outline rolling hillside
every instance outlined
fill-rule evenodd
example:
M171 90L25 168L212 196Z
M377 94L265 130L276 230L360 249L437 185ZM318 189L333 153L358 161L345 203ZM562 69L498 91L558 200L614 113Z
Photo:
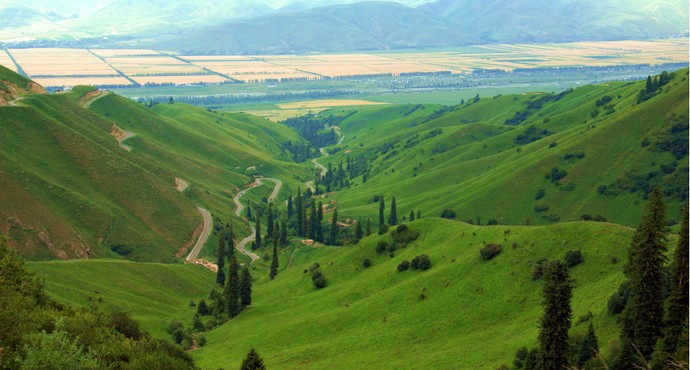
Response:
M350 115L339 124L346 138L336 155L320 160L323 165L330 161L336 167L341 160L346 164L348 155L360 170L348 188L335 194L342 215L375 218L378 207L375 195L384 195L388 206L391 196L396 196L399 218L418 208L424 215L439 216L444 208L454 209L458 219L474 222L508 224L541 224L577 220L584 215L601 215L608 221L631 226L637 223L647 193L655 186L662 188L671 209L675 210L688 199L687 115L688 99L687 69L680 71L650 99L637 103L639 91L645 89L645 83L615 83L584 87L558 94L531 94L489 97L452 107L425 105L389 106L366 109ZM363 184L363 172L367 172L367 183ZM671 216L671 223L680 218Z
M0 212L0 230L9 236L11 244L31 259L114 257L153 261L171 261L174 255L181 256L195 240L201 228L201 216L195 207L204 206L213 212L217 221L229 222L232 213L231 198L243 185L253 181L253 175L262 174L286 178L289 189L304 170L294 164L280 148L280 143L297 137L291 131L267 121L243 115L226 115L180 104L149 108L113 94L96 92L89 88L76 88L70 94L26 95L13 106L1 107L0 184L3 189L0 199L4 206ZM177 177L191 185L183 193L175 189ZM4 69L2 81L12 81L20 78Z

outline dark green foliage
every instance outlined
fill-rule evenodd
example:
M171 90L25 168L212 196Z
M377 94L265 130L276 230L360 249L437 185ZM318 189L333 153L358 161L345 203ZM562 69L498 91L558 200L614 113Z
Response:
M413 210L411 210L408 217L409 222L411 222L415 220L415 214Z
M586 335L577 341L574 345L574 350L573 360L574 364L579 368L584 368L585 364L593 358L595 357L599 350L598 340L594 331L591 321L588 326L588 330Z
M537 205L533 207L534 211L538 213L540 212L544 212L549 210L550 208L550 206L548 205Z
M198 314L194 316L193 320L192 327L195 332L200 332L205 330L205 327Z
M262 244L261 227L260 219L260 215L257 213L256 221L255 225L256 232L255 241L256 249L261 248Z
M402 272L407 270L410 266L410 262L406 260L405 260L398 264L397 269L398 272Z
M356 224L355 231L355 239L359 240L360 239L363 237L363 232L361 224L361 222L357 222Z
M630 281L626 281L621 284L616 292L610 297L608 302L607 307L609 314L613 315L617 315L623 312L626 306L631 294L630 285Z
M397 210L395 197L392 197L391 204L391 208L389 216L388 223L391 226L397 225L398 221L397 216Z
M218 269L216 275L216 283L222 286L224 286L226 278L224 268L225 264L225 260L227 252L226 247L226 239L223 232L219 236L217 252L218 259L217 262Z
M376 246L375 248L376 252L380 254L386 251L388 247L388 243L385 241L379 241Z
M539 352L537 348L534 348L528 351L527 347L522 347L517 350L514 358L513 363L516 369L523 369L530 370L537 369L539 357Z
M269 274L269 278L272 280L274 279L278 272L279 263L278 259L277 248L277 239L274 239L273 248L273 253L271 261L271 265Z
M656 343L661 336L661 330L663 326L665 285L664 272L666 245L665 206L663 202L661 193L658 189L654 189L651 194L640 224L634 235L628 254L628 262L624 271L630 282L631 294L626 307L623 328L621 336L623 342L636 347L643 359L650 359Z
M318 271L316 271L312 276L312 281L316 289L321 289L327 286L327 282L322 272Z
M207 304L205 300L203 299L202 299L197 306L197 314L201 316L208 315L209 313L209 309Z
M550 172L546 174L545 178L549 180L553 183L557 185L558 185L560 180L567 176L567 172L564 170L560 169L554 166Z
M540 258L535 264L533 268L531 276L532 280L537 280L543 278L544 268L548 261L546 258Z
M416 215L416 219L420 219L422 218L421 215L421 210L418 210Z
M597 108L598 107L608 104L613 98L607 95L604 95L602 98L597 100L595 104Z
M133 319L129 313L122 311L114 311L110 313L109 327L111 327L128 338L137 340L142 338L143 334L139 328L139 324Z
M312 198L310 213L310 217L307 223L307 237L313 240L317 240L317 233L320 223L318 218L315 200Z
M267 224L266 231L266 237L270 239L271 238L273 237L274 226L273 209L273 203L269 202L267 211L266 226Z
M396 228L391 234L392 244L397 248L402 248L406 247L409 242L416 240L419 236L420 232L417 230L413 230L409 228L404 224L399 224Z
M225 286L224 295L226 301L227 313L229 318L232 318L238 315L241 309L239 298L239 276L238 272L239 268L238 262L234 254L230 259L228 270L228 274L227 281Z
M544 275L543 300L544 313L540 321L539 341L540 345L539 356L539 369L550 370L562 370L568 365L567 356L569 348L569 340L568 333L571 323L572 310L570 304L572 296L572 290L567 269L561 261L555 261L547 264Z
M413 258L410 265L413 269L418 269L423 271L429 269L431 266L431 262L429 256L425 254L423 254Z
M116 253L122 256L126 256L130 255L133 251L134 250L130 247L126 245L122 244L115 244L110 247L111 250Z
M529 126L524 132L516 136L513 141L517 145L525 145L539 140L552 134L546 129L541 130L534 126Z
M246 307L251 306L252 302L252 278L247 264L245 264L243 268L241 277L240 282L240 302L242 308Z
M316 240L320 242L324 242L323 231L322 223L323 219L323 205L321 201L319 201L318 206L317 213L316 232Z
M292 195L290 194L287 199L287 217L289 218L292 216L293 212L293 204Z
M583 259L581 251L577 250L572 251L571 249L571 251L567 251L564 257L564 262L566 266L566 267L571 268L578 265L583 262Z
M545 190L542 188L538 190L535 196L535 200L538 200L544 197L545 195Z
M247 209L246 213L246 217L248 220L252 220L253 218L252 212L251 209L251 201L248 201L246 209Z
M450 219L454 219L456 216L456 212L451 209L445 209L441 212L440 217Z
M243 361L240 370L266 370L266 368L261 357L254 348L251 348L246 357Z
M286 245L287 243L287 226L285 222L283 222L281 223L280 234L280 244L282 245Z
M368 258L364 258L362 261L362 266L365 268L367 268L371 266L372 265L372 261Z
M689 143L687 139L689 126L688 121L688 116L684 114L675 115L665 123L668 128L657 134L653 149L663 152L669 152L674 155L676 159L680 160L688 154Z
M329 243L332 245L338 245L339 225L338 227L337 221L338 215L338 211L336 208L333 213L331 221L330 234Z
M667 365L667 361L686 361L688 357L687 324L689 309L688 305L689 297L688 292L689 288L688 273L690 267L688 263L689 256L688 229L688 208L684 207L682 211L683 216L678 244L674 252L670 273L670 292L667 302L667 309L664 322L665 326L663 337L659 342L654 362L660 367Z
M367 218L367 222L365 232L365 236L370 236L371 234L371 219L369 218Z
M502 246L497 244L487 244L487 245L480 249L480 258L485 261L487 261L491 259L497 255L502 251Z
M296 203L297 228L297 235L301 236L305 236L305 225L305 221L302 217L304 205L302 196L300 188L298 187Z
M379 202L379 212L378 216L379 226L379 230L378 234L380 235L384 233L384 223L385 225L384 219L385 221L384 214L385 208L384 197L380 195Z

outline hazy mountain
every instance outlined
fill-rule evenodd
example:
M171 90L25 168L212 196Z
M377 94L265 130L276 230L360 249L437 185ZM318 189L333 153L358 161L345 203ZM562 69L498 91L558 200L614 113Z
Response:
M21 6L7 6L9 7L0 8L0 29L5 28L10 28L26 26L39 22L51 21L49 17L39 12L29 8Z
M479 41L459 29L452 23L443 18L393 2L367 2L287 12L252 19L226 23L178 38L164 46L199 53L272 53L351 50L379 50L389 48L406 48L428 46L446 46L466 44Z
M419 9L444 17L458 25L459 29L481 38L484 42L553 42L591 40L634 39L674 35L685 30L677 25L683 22L681 14L686 14L684 24L687 24L687 3L684 12L680 1L667 2L663 1L637 1L633 3L615 0L493 0L488 2L484 0L439 0L435 2L423 5ZM660 15L669 14L673 21Z

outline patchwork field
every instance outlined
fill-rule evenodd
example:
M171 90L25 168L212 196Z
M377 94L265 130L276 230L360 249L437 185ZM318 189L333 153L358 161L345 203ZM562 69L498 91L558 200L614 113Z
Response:
M100 86L109 85L130 86L136 84L151 86L166 84L183 85L205 83L238 82L247 83L268 83L328 79L357 78L372 76L395 76L432 73L451 74L471 73L477 69L510 71L522 69L584 66L590 67L677 63L688 62L688 39L663 39L644 41L584 42L556 44L500 44L469 46L446 51L422 52L398 52L367 54L275 55L242 56L238 55L202 56L178 56L147 49L13 49L0 53L0 64L16 69L12 62L11 55L28 76L49 87L62 86L77 83Z

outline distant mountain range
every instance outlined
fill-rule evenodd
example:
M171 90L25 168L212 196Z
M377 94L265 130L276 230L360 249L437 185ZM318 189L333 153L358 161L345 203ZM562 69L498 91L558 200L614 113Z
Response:
M20 3L0 0L0 41L20 38L89 38L105 36L126 36L130 41L125 46L145 46L205 54L226 53L288 53L373 50L411 48L445 47L481 43L527 43L640 39L688 34L688 3L681 0L490 0L438 0L434 2L415 0L361 2L344 0L212 0L201 2L190 0L108 0L98 2L76 1L45 1L29 0Z

